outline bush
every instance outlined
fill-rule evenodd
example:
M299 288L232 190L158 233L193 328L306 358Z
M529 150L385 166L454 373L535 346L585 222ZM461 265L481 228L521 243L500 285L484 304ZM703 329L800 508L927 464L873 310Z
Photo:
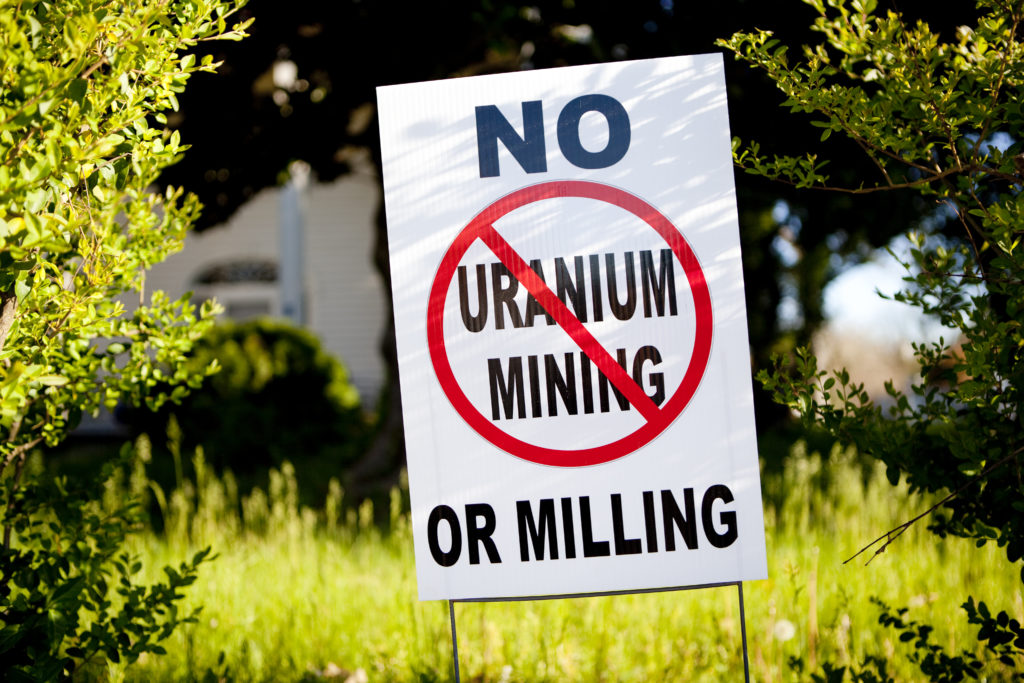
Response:
M198 610L178 610L186 588L196 581L199 566L209 559L211 548L202 549L190 559L164 568L165 579L151 583L138 583L143 564L124 541L142 528L147 518L140 507L140 492L134 489L116 497L103 495L106 489L126 478L126 472L139 472L143 466L137 452L126 444L119 457L106 463L97 479L83 483L48 474L37 457L27 467L20 482L5 476L0 483L7 506L3 520L20 550L0 550L0 599L3 609L0 625L0 667L4 680L21 681L65 680L90 671L88 678L102 671L107 661L132 663L145 653L163 654L167 651L160 645L180 624L195 623Z
M185 234L198 215L198 199L175 188L152 192L160 171L178 159L185 148L178 133L166 129L168 110L178 110L177 98L194 72L215 70L214 59L187 54L201 41L243 38L246 22L227 24L246 0L183 2L83 0L0 2L0 257L0 678L6 681L63 681L86 671L165 652L160 643L190 617L179 614L177 605L208 553L165 567L166 580L140 584L141 566L127 550L127 536L140 528L139 510L131 495L104 506L101 484L83 485L47 475L28 458L38 447L59 445L84 416L127 400L156 407L170 398L180 399L204 374L182 368L185 351L212 321L213 306L197 309L184 297L174 302L160 291L144 298L146 270L180 248ZM126 462L120 460L105 467L101 483ZM140 301L130 314L122 302L128 298Z
M906 287L892 297L939 321L956 344L941 339L912 345L921 375L906 392L887 382L887 406L876 399L844 369L825 371L805 348L757 376L778 402L884 465L889 482L943 497L936 505L891 528L860 550L865 559L881 554L921 519L940 537L957 536L971 539L979 548L992 541L1005 550L1007 569L1024 576L1024 489L1021 417L1024 413L1024 287L1024 192L1024 124L1019 95L1024 79L1024 7L1018 2L977 0L977 25L960 27L948 44L925 23L905 21L897 12L880 13L874 0L806 0L819 14L813 27L823 38L796 57L766 31L740 35L719 43L766 73L787 96L785 106L810 115L824 142L833 132L852 140L871 160L878 174L845 182L821 149L787 157L762 155L759 144L734 141L735 163L749 172L798 186L855 194L895 191L917 193L928 212L908 237ZM934 627L907 619L905 610L881 605L880 623L901 632L899 640L914 643L912 659L930 681L1000 680L992 666L1024 667L1024 632L1019 621L969 597L962 605L986 652L984 657L951 651L929 639ZM892 680L876 656L852 673L856 681ZM843 681L846 668L829 665L822 680Z
M208 462L219 470L229 469L241 476L263 471L289 460L300 464L315 459L340 469L354 460L365 443L368 425L361 408L359 396L340 361L325 351L314 334L284 322L263 319L242 323L220 322L194 346L187 364L200 369L215 362L221 369L177 405L167 404L156 414L136 414L129 418L137 430L149 432L158 442L172 414L177 418L187 449L201 445Z

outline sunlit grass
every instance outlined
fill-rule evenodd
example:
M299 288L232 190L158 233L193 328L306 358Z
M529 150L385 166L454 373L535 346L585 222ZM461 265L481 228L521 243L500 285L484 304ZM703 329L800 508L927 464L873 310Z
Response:
M168 654L110 670L111 678L144 681L231 680L247 681L356 680L383 681L453 681L450 630L447 603L417 601L410 527L396 492L391 504L393 524L385 532L374 526L370 508L340 514L341 490L335 487L321 512L299 507L292 468L273 474L268 492L257 491L239 500L231 481L212 477L200 464L196 480L165 499L166 535L139 535L135 549L152 572L210 544L218 555L188 593L186 609L203 606L198 622L178 630L166 644ZM863 470L849 454L835 453L828 459L795 453L781 475L764 476L769 580L744 584L746 623L753 681L806 680L821 662L856 663L866 654L884 655L901 681L918 681L923 677L906 659L910 649L878 624L878 608L869 601L874 595L890 605L910 607L909 618L936 626L935 642L958 649L978 646L958 606L971 594L1024 620L1019 572L995 546L978 549L964 539L937 539L919 524L865 568L863 558L843 564L863 544L928 507L929 502L888 485L880 469ZM654 594L509 603L457 603L456 610L463 681L742 681L741 621L736 587ZM805 673L799 674L789 661L801 659Z

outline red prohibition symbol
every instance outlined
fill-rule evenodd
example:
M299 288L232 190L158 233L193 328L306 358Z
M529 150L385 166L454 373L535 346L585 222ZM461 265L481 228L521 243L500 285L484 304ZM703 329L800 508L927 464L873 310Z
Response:
M589 466L615 460L643 447L665 430L681 413L696 392L709 361L713 328L712 304L706 280L697 258L681 233L669 220L648 203L624 190L600 183L585 181L553 181L525 187L499 199L475 216L458 235L443 257L432 285L428 303L428 345L433 366L442 389L455 409L471 428L496 447L517 457L540 464L563 467ZM477 239L482 241L622 394L644 419L644 424L633 432L607 444L579 449L558 449L531 444L512 436L493 423L474 406L456 380L447 352L444 333L445 300L459 264L466 252ZM639 218L664 239L683 268L692 295L696 318L696 333L693 350L683 380L659 407L654 402L492 225L499 219L524 205L551 198L586 198L618 206Z

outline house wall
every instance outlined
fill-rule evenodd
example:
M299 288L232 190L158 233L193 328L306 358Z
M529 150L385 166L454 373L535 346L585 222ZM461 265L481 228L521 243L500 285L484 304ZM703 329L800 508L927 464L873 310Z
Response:
M325 348L343 361L367 409L374 408L384 380L384 366L379 351L386 304L382 282L373 264L374 222L380 198L377 180L365 175L352 174L330 184L313 183L304 191L305 324L320 337ZM209 267L240 260L279 261L280 188L263 190L243 206L226 224L187 236L183 250L154 267L147 276L147 290L163 289L173 296L194 290L196 301L213 296L240 320L262 313L280 316L280 295L276 283L244 283L198 284L196 278Z

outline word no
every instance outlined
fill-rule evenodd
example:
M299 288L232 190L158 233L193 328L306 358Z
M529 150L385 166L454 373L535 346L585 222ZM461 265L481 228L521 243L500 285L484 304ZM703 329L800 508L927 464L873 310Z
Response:
M572 164L582 169L597 169L612 166L623 158L628 150L631 137L630 121L624 106L614 98L604 94L588 94L573 99L562 109L557 122L557 140L563 156ZM542 173L547 171L547 161L542 100L522 102L523 132L521 136L495 105L476 106L476 123L480 178L500 176L498 148L499 139L526 173ZM582 144L579 134L579 125L583 115L594 111L606 118L608 129L608 140L604 149L590 152Z

